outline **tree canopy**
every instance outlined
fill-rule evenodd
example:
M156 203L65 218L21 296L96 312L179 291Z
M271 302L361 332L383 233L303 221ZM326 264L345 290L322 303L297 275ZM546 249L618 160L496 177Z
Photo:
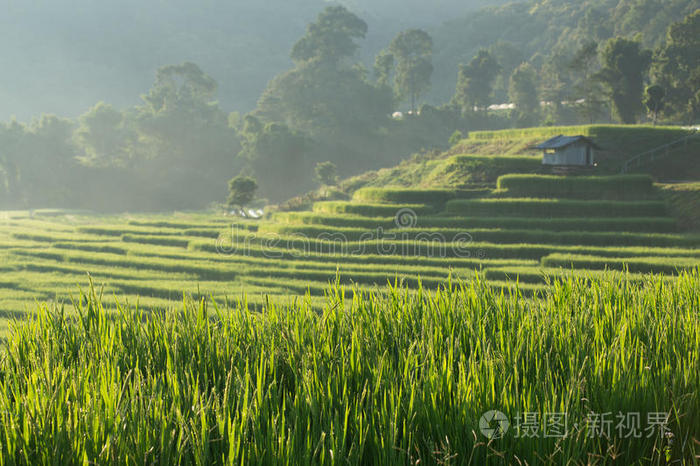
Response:
M433 70L432 60L433 46L432 38L425 31L417 29L411 29L400 33L394 38L389 46L389 51L396 62L395 87L397 95L402 99L409 98L411 105L411 111L415 113L417 98L430 87L430 80Z
M622 123L635 123L642 112L642 96L644 88L644 76L651 63L651 51L643 49L640 42L619 37L606 42L601 52L602 68L599 73L599 78L606 88L611 100L613 112Z

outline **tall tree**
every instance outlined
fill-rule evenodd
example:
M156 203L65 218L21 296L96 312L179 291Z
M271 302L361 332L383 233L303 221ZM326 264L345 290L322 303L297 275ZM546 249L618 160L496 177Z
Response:
M430 78L433 72L432 57L433 44L432 39L425 31L418 29L411 29L400 33L393 39L389 47L390 52L396 61L395 86L397 95L401 98L409 97L411 105L411 113L415 112L417 98L430 87Z
M639 42L625 38L617 37L607 41L601 52L602 68L598 74L601 81L606 88L610 97L614 114L621 122L631 124L636 122L639 116L643 111L642 96L644 89L644 77L651 63L651 51L643 50Z
M587 41L577 51L569 64L569 68L573 74L573 93L571 97L576 104L582 117L591 124L602 114L604 102L603 101L603 91L599 80L596 74L599 68L598 49L598 44L593 41Z
M238 170L236 156L240 148L235 131L228 126L228 117L214 100L217 87L216 82L193 63L184 63L179 65L168 65L159 69L154 84L147 94L143 96L144 105L136 109L134 125L138 133L140 152L136 171L149 180L145 195L149 199L160 199L161 207L174 208L201 208L220 198L232 173ZM189 190L182 190L182 185L187 185Z
M374 74L378 86L388 86L395 66L395 60L393 54L387 51L382 51L376 56L374 66Z
M311 60L317 60L330 63L337 63L354 55L359 46L355 40L365 38L368 28L365 22L342 6L329 6L319 14L315 22L309 24L306 33L293 47L291 54L291 58L298 63Z
M467 65L460 65L456 92L454 98L455 103L460 106L465 114L472 113L475 109L487 111L486 110L491 102L491 94L493 82L502 68L489 51L482 49L477 54Z
M490 46L488 50L492 56L498 63L501 67L493 84L493 98L498 103L508 102L508 95L509 79L513 72L525 59L523 51L517 46L511 42L500 40Z
M568 99L571 93L571 86L572 82L570 70L567 65L569 57L561 52L555 52L547 57L542 65L539 74L539 93L541 97L546 103L546 121L559 121L561 117L563 108L563 102Z
M538 95L536 82L537 78L537 74L534 68L528 63L523 63L515 70L510 79L509 94L511 101L516 107L515 111L516 123L517 127L530 126L535 124L539 121L540 101Z

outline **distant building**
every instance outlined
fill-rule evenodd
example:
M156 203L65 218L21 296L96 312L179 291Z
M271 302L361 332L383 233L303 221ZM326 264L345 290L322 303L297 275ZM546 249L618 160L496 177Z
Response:
M534 149L542 150L544 154L542 164L556 166L591 167L595 165L595 152L602 149L590 139L584 136L567 136L559 135L540 144L534 147Z

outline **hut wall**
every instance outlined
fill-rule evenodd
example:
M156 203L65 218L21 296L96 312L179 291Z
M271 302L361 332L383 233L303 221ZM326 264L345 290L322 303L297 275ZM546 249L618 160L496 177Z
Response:
M552 154L544 153L543 164L546 165L573 165L584 166L588 165L587 156L587 144L574 144ZM591 158L590 163L593 164L593 150L591 147Z

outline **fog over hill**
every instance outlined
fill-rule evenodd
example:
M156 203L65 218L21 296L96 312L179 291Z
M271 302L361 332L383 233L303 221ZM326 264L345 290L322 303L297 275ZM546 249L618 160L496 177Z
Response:
M252 0L154 1L122 0L118 2L97 2L90 0L39 0L30 2L11 0L5 3L0 20L0 120L14 115L24 121L43 112L75 117L102 99L121 108L137 103L140 95L148 89L159 66L186 61L196 62L219 83L219 98L224 110L251 111L270 78L290 67L289 52L294 41L304 34L306 26L329 3L322 0ZM398 31L407 27L430 27L475 8L504 2L495 0L441 0L434 2L387 0L372 2L368 0L348 0L345 4L368 22L370 30L362 52L364 62L371 64L374 54L386 45Z

